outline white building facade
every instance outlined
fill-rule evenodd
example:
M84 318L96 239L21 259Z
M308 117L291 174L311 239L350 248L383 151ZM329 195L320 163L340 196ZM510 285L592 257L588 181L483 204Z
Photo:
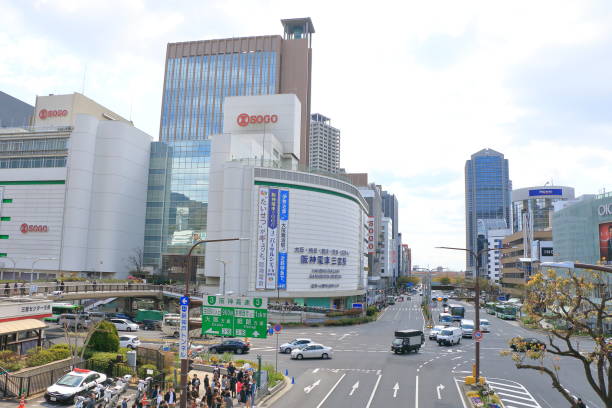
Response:
M77 93L68 95L53 95L37 98L34 124L29 128L0 129L0 235L3 239L0 251L0 267L5 279L53 279L63 274L77 274L82 276L126 278L130 269L129 258L142 248L144 235L144 223L149 153L151 137L133 126L130 122L82 95Z
M487 253L487 279L492 283L499 285L501 277L501 270L502 266L500 261L501 255L502 242L503 238L511 234L513 232L509 229L492 229L487 231L487 238L489 251Z
M241 238L237 241L207 244L204 277L208 284L218 284L220 293L270 297L296 304L332 308L348 307L364 295L367 276L364 263L366 247L367 203L352 184L332 178L296 170L300 154L300 103L293 94L245 97L227 97L224 103L224 134L212 136L207 239Z

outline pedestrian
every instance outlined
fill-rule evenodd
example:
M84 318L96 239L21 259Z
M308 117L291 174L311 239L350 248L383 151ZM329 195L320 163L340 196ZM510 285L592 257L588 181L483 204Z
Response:
M160 407L164 401L164 396L161 390L159 384L154 391L155 396L153 397L156 402L156 407L159 408L161 408Z
M121 403L121 408L127 408L128 406L128 398L126 397L124 397Z
M25 296L25 283L23 282L20 283L20 288L21 296Z
M7 282L5 285L4 290L5 296L7 296L7 298L10 294L10 284Z
M250 382L248 378L249 377L247 377L243 388L245 392L245 399L246 407L249 408L251 407L251 402L252 390Z
M60 283L60 291L63 292L65 291L65 282L62 280Z
M198 375L194 373L191 383L192 391L195 392L196 397L200 396L199 395L200 379L196 376Z
M89 395L89 397L86 401L85 404L85 408L95 408L96 398L94 393L92 391Z
M229 376L233 376L236 370L236 367L232 364L234 363L230 361L228 366L227 368L227 372Z
M206 374L204 380L204 385L205 389L210 387L210 382L208 374Z
M168 405L170 408L174 408L176 404L176 399L177 401L176 394L174 388L170 388L170 389L164 396L164 400Z
M587 408L586 405L581 398L578 398L576 402L576 407L579 408Z
M236 383L237 383L235 375L232 375L230 378L230 389L232 398L235 398L236 396Z
M229 391L225 391L223 395L223 401L225 408L233 408L233 401Z
M208 407L211 408L213 399L212 400L213 394L212 390L210 387L206 387L206 402Z
M93 280L92 284L93 288L93 291L96 291L97 284L96 280Z
M13 288L13 293L14 295L18 295L19 291L18 293L18 284L19 283L15 282Z

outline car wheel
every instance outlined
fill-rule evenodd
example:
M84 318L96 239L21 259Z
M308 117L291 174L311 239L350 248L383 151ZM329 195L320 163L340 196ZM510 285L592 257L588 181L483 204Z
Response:
M243 350L242 348L238 348L237 350L236 348L236 354L243 354Z
M218 353L217 352L217 349L213 347L213 349L212 347L209 351L214 354Z
M132 328L128 326L126 330L129 332L133 331L132 330Z
M296 357L296 359L301 360L303 359L303 355L302 354L298 354Z
M131 345L127 345L127 349L128 348L132 350L134 350L134 346L130 344Z
M323 353L322 355L322 359L328 359L329 357L327 353Z
M460 338L457 343L458 344L460 344L461 340Z
M290 348L286 348L284 352L287 354L291 354L292 349Z
M177 331L173 333L173 337L178 338L180 334L179 333L178 331Z

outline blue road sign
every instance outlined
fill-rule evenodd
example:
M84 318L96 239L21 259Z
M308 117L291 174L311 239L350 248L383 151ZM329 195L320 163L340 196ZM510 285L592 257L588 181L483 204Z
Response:
M269 328L268 330L268 334L270 335L274 334L274 330L273 328Z
M274 329L276 332L280 332L282 330L282 326L280 324L276 324L274 327Z
M352 306L353 309L362 309L363 307L363 303L353 303Z
M413 282L407 282L406 285L406 287L410 288L411 287L414 285Z
M505 296L498 296L497 299L499 301L505 301L507 300Z
M188 305L189 303L189 297L187 296L184 296L180 297L180 304L183 305Z

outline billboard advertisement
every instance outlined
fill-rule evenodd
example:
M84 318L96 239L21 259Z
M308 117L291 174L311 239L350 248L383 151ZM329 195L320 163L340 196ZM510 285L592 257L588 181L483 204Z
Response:
M600 255L600 259L607 264L612 264L612 221L607 223L603 223L599 225L599 235Z
M268 189L263 187L259 189L258 200L257 204L258 206L257 247L256 279L256 289L265 289L266 277L267 256L266 252L267 246L267 233L268 195Z
M287 259L289 243L288 240L289 205L289 191L285 190L279 190L279 229L278 252L278 288L282 289L286 289L287 265Z
M268 212L267 235L267 261L266 280L265 289L276 289L277 277L277 251L278 211L278 189L270 188L268 195Z
M563 195L563 189L553 188L551 189L535 189L529 190L529 196L531 197L544 196L559 195L559 196Z

